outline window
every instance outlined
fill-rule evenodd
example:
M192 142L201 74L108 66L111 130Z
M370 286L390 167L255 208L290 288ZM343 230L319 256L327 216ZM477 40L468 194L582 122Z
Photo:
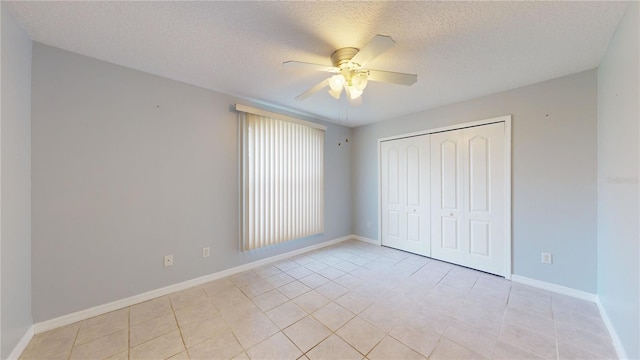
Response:
M243 250L251 250L324 232L324 150L324 126L236 104L236 108L240 112L241 130L242 185L241 194L242 234Z

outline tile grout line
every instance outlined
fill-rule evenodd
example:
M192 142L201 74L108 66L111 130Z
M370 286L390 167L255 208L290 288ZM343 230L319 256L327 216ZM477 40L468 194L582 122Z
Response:
M68 358L68 360L72 359L71 358L71 356L75 347L76 342L79 335L80 329L81 328L80 325L76 331L76 336L74 337L74 341L71 347L70 352Z
M216 306L211 299L208 292L203 289L204 292L207 297L220 316L222 320L226 326L228 330L242 349L242 353L247 354L247 350L240 342L230 325L221 313L221 309ZM228 279L233 284L234 288L239 289L239 287L229 278L232 276L227 276L229 277L222 278L214 281L219 281L223 279ZM203 343L210 339L206 339L199 344ZM255 273L254 268L248 271L251 271ZM253 299L249 299L252 303L253 303ZM190 356L187 348L187 352L190 358ZM270 266L274 266L271 263ZM255 274L260 276L257 273ZM220 334L216 335L219 336ZM186 348L186 343L185 346Z
M444 314L449 318L449 321L446 328L445 328L440 336L440 338L434 347L434 348L431 353L430 356L434 353L437 346L442 340L443 339L445 339L463 348L473 352L473 353L477 353L478 352L471 349L470 349L466 346L459 343L445 336L445 334L449 328L450 328L452 323L455 319L452 316ZM444 275L448 274L448 272ZM439 284L440 280L439 282L436 284Z
M335 302L335 299L330 299L330 301L314 311L313 313L309 313L306 309L302 309L308 314L305 317L288 326L287 328L301 321L308 316L319 323L330 331L329 335L323 338L311 348L305 352L303 352L303 356L305 356L308 358L307 354L319 345L324 341L333 335L335 335L346 343L357 352L365 357L367 356L356 349L349 343L344 339L337 334L337 331L343 327L354 318L358 315L354 313L347 309L344 309L354 314L354 317L350 319L337 329L335 331L329 328L322 322L316 318L313 314L314 313L327 306L331 303L335 303L336 307L337 306L343 307ZM292 343L302 352L302 349L299 348L291 338ZM309 292L302 294L295 298L303 296ZM289 338L283 330L280 331ZM351 272L345 272L345 274L349 274ZM293 301L295 299L289 299L289 301ZM328 264L326 264L330 267L334 267ZM315 289L310 290L315 292ZM359 264L358 267L362 267ZM318 273L315 270L314 273ZM333 281L330 278L329 281ZM308 269L312 271L314 270ZM321 295L323 294L318 293Z
M507 315L507 311L509 302L509 299L511 295L511 289L509 289L509 294L507 297L503 314L501 321L500 326L498 333L498 337L496 341L496 345L495 345L493 350L492 351L492 359L495 354L495 350L498 345L500 341L500 337L501 337L505 322L505 319Z
M169 296L168 300L169 300L173 316L177 326L184 349L185 353L186 351L188 356L189 355L187 346L186 345L180 324L177 319L176 310L173 305L173 302ZM170 355L169 358L180 353L179 351L177 354ZM162 336L164 335L159 335Z
M301 319L299 319L285 328L280 330L286 338L287 337L302 353L301 357L304 356L308 358L309 357L305 355L312 350L328 338L334 333L331 329L318 320L310 313L305 309L302 310L308 313L306 316ZM301 349L284 331L286 329L302 321L307 317L311 317L315 321L316 321L330 331L329 335L323 338L317 343L308 350L306 352ZM297 298L306 294L306 293L296 297ZM295 299L289 299L289 301L293 301Z
M554 331L554 336L556 351L556 359L560 359L559 352L558 334L557 329L557 324L556 317L553 311L553 297L551 297L551 313L553 321Z

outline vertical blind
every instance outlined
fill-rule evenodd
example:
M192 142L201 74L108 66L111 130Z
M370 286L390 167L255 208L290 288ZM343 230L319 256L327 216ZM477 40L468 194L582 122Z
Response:
M242 231L243 249L249 250L280 243L324 232L324 186L323 161L324 130L304 125L302 121L292 122L241 111L240 116L242 132Z

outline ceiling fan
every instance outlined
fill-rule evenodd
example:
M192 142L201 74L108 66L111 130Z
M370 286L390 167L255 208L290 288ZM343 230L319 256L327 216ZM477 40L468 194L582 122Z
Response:
M383 35L376 35L363 49L348 47L338 49L331 54L332 66L290 60L283 62L283 66L289 68L301 68L326 72L334 74L296 97L296 100L303 100L329 85L329 94L336 99L340 99L343 88L350 102L357 104L368 82L373 81L410 86L417 81L417 75L404 73L376 70L365 68L367 64L393 46L395 42L391 37Z

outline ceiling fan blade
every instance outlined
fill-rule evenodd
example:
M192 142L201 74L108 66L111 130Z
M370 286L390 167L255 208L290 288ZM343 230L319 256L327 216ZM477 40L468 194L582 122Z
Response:
M290 60L282 63L283 67L294 69L301 68L299 69L313 70L327 72L339 72L339 69L329 65L325 65L312 63Z
M296 97L295 99L301 101L299 100L304 100L306 99L313 94L320 90L329 85L329 80L325 79L308 90L301 94Z
M394 45L395 41L391 37L382 35L377 35L366 45L353 57L351 61L360 65L361 66L365 66L369 62L377 57Z
M417 80L417 74L412 74L392 72L388 71L376 70L367 70L369 73L368 80L371 81L390 83L408 86L414 84Z

